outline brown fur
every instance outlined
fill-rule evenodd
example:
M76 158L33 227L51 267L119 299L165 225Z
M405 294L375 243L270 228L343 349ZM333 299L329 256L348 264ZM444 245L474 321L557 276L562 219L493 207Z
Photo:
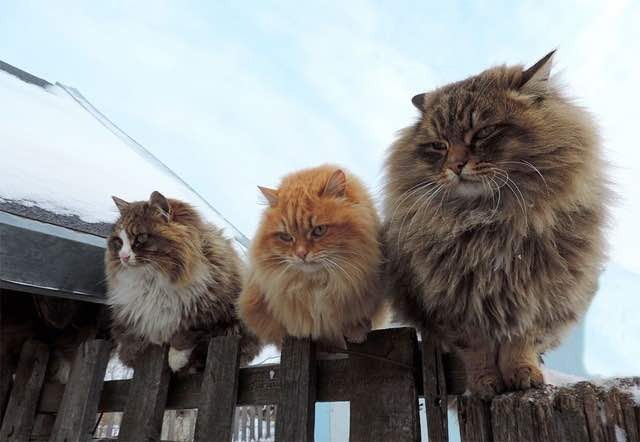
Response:
M241 359L243 364L248 363L259 351L257 339L244 328L237 317L235 303L241 289L241 262L231 244L215 226L205 223L190 205L174 199L166 199L155 191L149 201L129 203L114 198L121 213L109 241L105 257L109 299L113 321L112 334L120 347L119 355L125 364L132 365L136 357L148 344L169 344L174 350L184 350L196 347L192 361L201 364L208 338L215 335L228 334L241 335ZM118 255L122 242L119 235L123 229L132 242L142 234L146 236L144 242L131 244L136 262L132 265L123 265ZM156 305L163 305L160 309L151 309ZM161 331L149 335L148 330ZM172 332L162 333L164 327Z
M277 190L261 188L270 205L265 211L250 250L250 269L239 303L241 318L265 342L280 345L285 335L308 337L342 347L346 346L344 337L352 341L362 341L372 325L372 320L383 309L380 282L381 251L378 240L379 222L373 203L365 188L354 176L344 173L334 166L322 166L297 172L285 177ZM312 232L319 226L326 226L323 233L315 237ZM302 251L305 256L306 263L297 255ZM282 239L284 232L291 237Z
M398 316L438 335L464 358L472 391L489 396L503 389L525 389L543 383L537 355L557 345L562 334L585 312L597 288L597 279L605 259L603 233L609 196L598 134L587 112L570 102L548 77L552 54L525 72L521 66L492 68L478 75L415 97L413 102L421 111L421 117L414 126L404 129L390 150L386 166L386 250L389 260L387 272Z

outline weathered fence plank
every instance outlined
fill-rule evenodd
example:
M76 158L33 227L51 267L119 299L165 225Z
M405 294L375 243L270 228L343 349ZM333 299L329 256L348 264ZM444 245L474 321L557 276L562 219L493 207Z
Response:
M568 388L560 388L556 394L554 400L554 418L561 440L569 442L583 442L589 440L589 434L587 424L582 405L579 401L576 392Z
M134 369L134 376L130 386L129 396L125 406L118 440L130 442L159 440L169 384L170 374L167 361L167 348L153 345L148 348L144 353L139 356Z
M420 440L417 378L417 337L414 329L400 328L398 329L381 330L370 332L364 344L350 345L350 350L378 357L374 358L350 354L352 387L350 406L350 442L359 442L377 440L387 440L397 442L412 442ZM389 359L386 362L377 358Z
M314 434L315 403L316 395L316 371L315 344L308 339L296 339L288 337L284 341L281 357L281 364L279 374L280 394L278 404L278 412L276 418L276 425L275 436L279 442L313 442Z
M457 397L458 407L458 418L461 438L462 442L493 442L490 403L483 401L476 397L464 395Z
M512 393L495 397L492 402L490 407L491 415L492 433L494 440L504 442L519 442L518 428L519 424L517 419L516 410L518 406L518 393Z
M91 340L83 343L77 350L70 375L55 422L50 441L61 442L87 441L92 438L92 431L95 425L97 411L110 351L110 344L104 340Z
M206 365L202 377L202 383L198 413L195 430L195 441L209 442L215 440L230 441L233 434L233 417L236 406L239 372L239 337L229 336L212 338L209 344Z
M602 418L604 411L598 397L598 393L596 389L593 385L586 382L581 382L573 387L577 391L582 403L588 430L590 437L590 442L606 442L606 438L604 424Z
M422 341L422 364L423 388L425 401L428 436L430 442L448 442L448 401L444 369L441 352L436 342L429 337L423 334Z
M35 341L28 341L23 346L16 371L13 385L0 432L0 441L28 441L33 427L38 401L43 384L49 357L49 350L46 344Z
M10 362L8 355L0 354L0 426L2 423L5 409L9 399L12 383L13 385L13 375L15 368ZM2 334L1 325L0 326L0 343L3 338Z

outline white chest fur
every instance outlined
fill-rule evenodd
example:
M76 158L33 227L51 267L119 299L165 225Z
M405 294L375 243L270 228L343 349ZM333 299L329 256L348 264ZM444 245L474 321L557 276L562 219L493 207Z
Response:
M199 271L194 273L193 281L185 286L179 287L174 284L164 275L145 266L129 268L116 274L111 282L108 294L108 301L116 318L121 324L125 324L130 328L130 332L143 337L156 344L167 343L181 326L183 321L189 316L194 315L198 297L206 296L209 276L205 266Z

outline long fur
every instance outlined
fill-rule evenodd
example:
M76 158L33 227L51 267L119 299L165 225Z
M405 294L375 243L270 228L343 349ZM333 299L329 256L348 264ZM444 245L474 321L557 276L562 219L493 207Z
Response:
M263 190L272 204L265 211L250 250L250 266L244 289L239 301L240 314L249 327L265 341L279 345L285 335L307 337L344 347L344 336L353 340L361 340L370 328L372 319L383 310L380 279L381 251L378 239L380 225L374 206L365 188L353 175L347 174L344 192L333 188L327 190L328 183L338 168L334 166L323 166L294 173L283 179L277 191ZM295 256L295 249L303 243L309 250L309 267L303 266ZM308 239L311 229L320 224L327 225L326 235L314 240ZM296 238L289 243L283 242L277 235L284 230Z
M564 332L585 312L597 288L597 279L605 259L603 230L607 216L607 204L610 199L597 129L587 112L564 97L552 80L538 74L530 81L521 66L501 66L438 89L416 99L422 115L415 125L403 130L390 149L386 164L385 245L388 262L386 275L399 317L441 337L445 343L464 354L478 344L488 354L485 366L500 359L499 349L517 342L540 354L558 344ZM464 146L486 124L504 124L492 140L469 148L478 160L475 181L460 184L447 178L452 172L444 170L448 154L431 148L433 139ZM517 381L506 378L507 387L520 388ZM531 355L525 355L531 363L529 369L536 371Z
M231 244L217 227L205 223L191 206L178 200L166 199L158 194L149 201L128 203L118 200L121 216L115 225L105 256L108 289L107 293L112 315L112 333L119 347L119 354L124 363L131 366L139 354L149 344L169 344L173 350L170 354L181 351L180 358L188 360L192 350L198 346L194 359L202 358L207 339L214 335L229 334L241 336L241 359L243 364L248 363L259 351L257 339L242 326L237 316L235 303L241 289L241 262ZM133 244L131 260L126 266L120 259L119 254L123 247L122 238ZM145 242L136 245L135 238L142 233L146 235ZM203 360L192 360L199 365Z

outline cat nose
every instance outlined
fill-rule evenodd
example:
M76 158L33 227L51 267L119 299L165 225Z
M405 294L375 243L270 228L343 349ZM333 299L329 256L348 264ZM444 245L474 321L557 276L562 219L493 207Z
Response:
M462 160L464 161L459 161L451 163L448 166L449 169L458 175L460 175L464 167L468 162L467 160Z
M120 258L124 263L128 263L129 259L130 259L130 255L129 254L123 255L125 254L121 255L120 254Z
M296 251L296 255L303 260L305 259L308 254L308 250L307 250L304 248L298 248Z

